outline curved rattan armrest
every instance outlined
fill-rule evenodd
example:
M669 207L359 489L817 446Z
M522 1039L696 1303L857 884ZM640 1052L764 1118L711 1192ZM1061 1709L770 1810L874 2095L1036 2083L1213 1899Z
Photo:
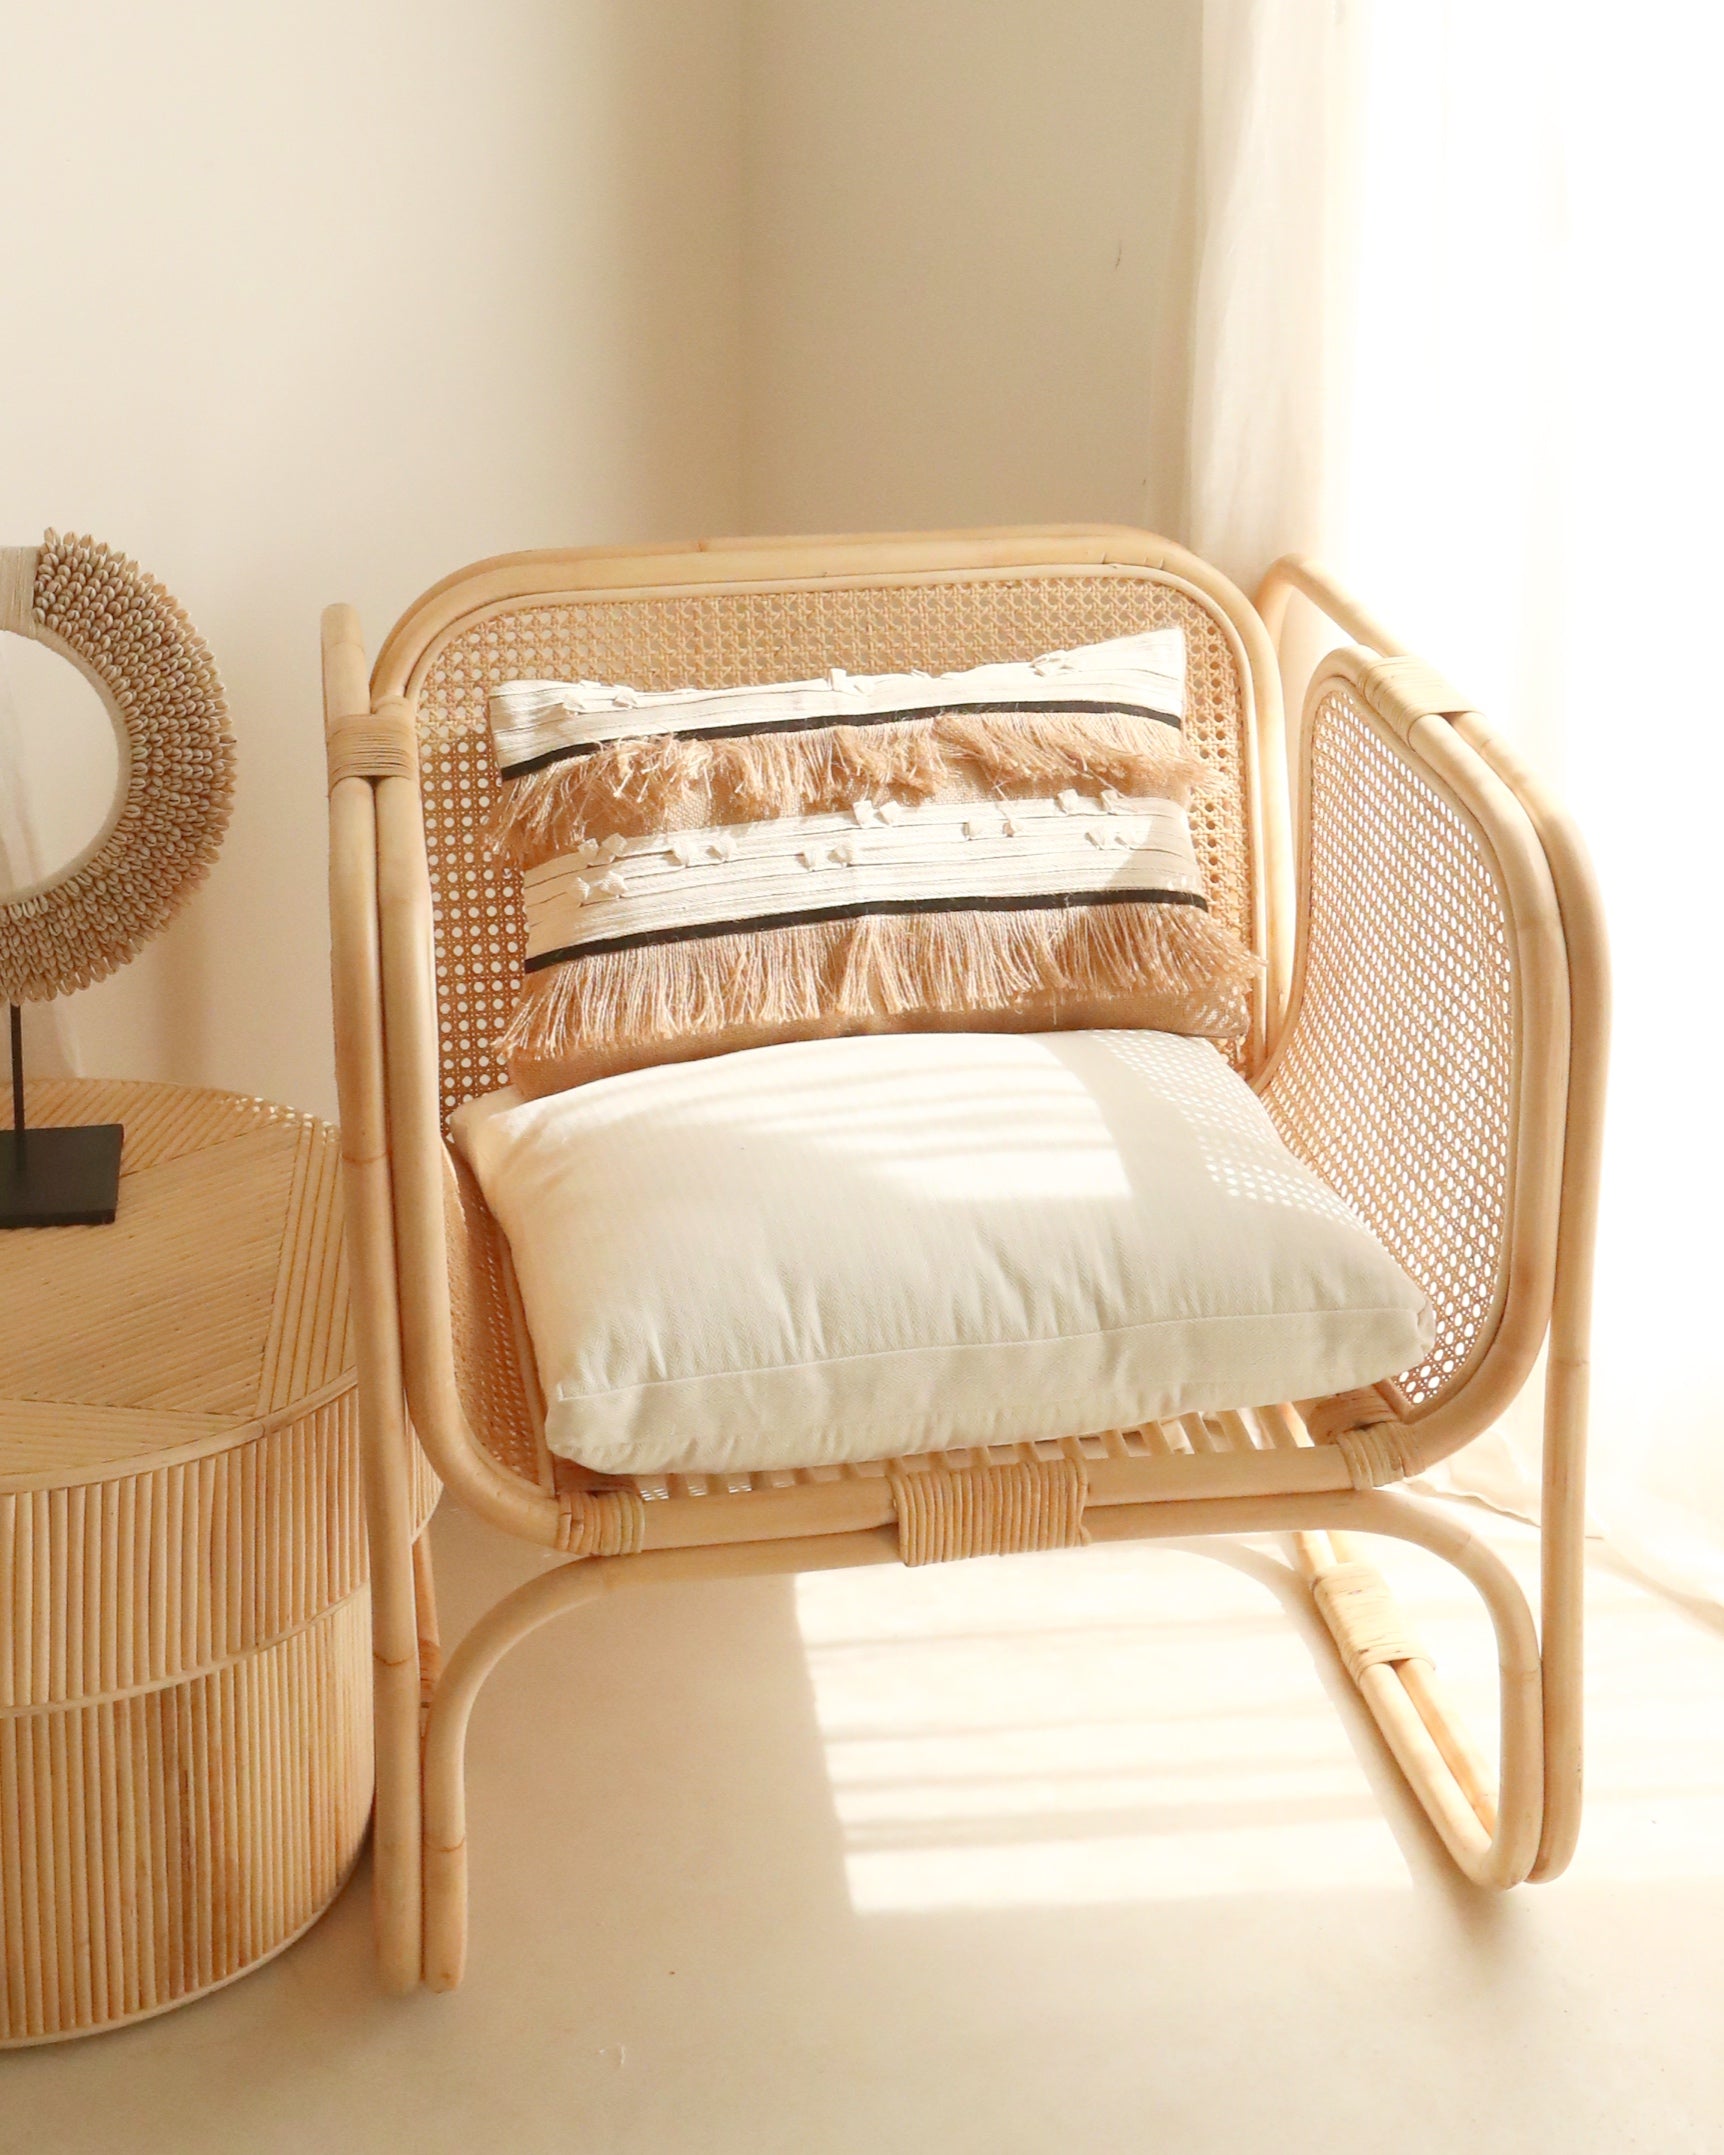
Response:
M372 707L357 619L339 606L324 618L326 733L330 769L332 958L336 1043L350 1243L357 1289L362 1388L383 1420L405 1390L415 1433L441 1479L477 1512L517 1536L555 1548L562 1541L563 1510L555 1496L506 1471L480 1444L463 1407L456 1365L456 1323L450 1288L444 1152L438 1118L435 1017L430 974L431 913L409 707L398 698ZM390 1483L389 1442L369 1446ZM387 1486L377 1496L388 1505L398 1492Z
M406 1390L415 1428L439 1472L469 1506L515 1536L556 1548L564 1539L564 1512L557 1499L507 1471L480 1443L465 1412L458 1378L445 1189L446 1164L439 1120L434 992L431 974L431 911L417 780L405 776L381 779L375 784L382 1003L388 1045L386 1091Z

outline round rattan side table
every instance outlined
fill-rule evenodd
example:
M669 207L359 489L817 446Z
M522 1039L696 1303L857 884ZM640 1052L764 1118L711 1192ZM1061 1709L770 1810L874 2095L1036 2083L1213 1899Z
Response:
M314 1118L254 1100L156 1085L62 1081L30 1087L31 1124L124 1123L119 1213L111 1226L12 1230L0 1236L0 2046L93 2032L164 2010L232 1979L293 1940L336 1896L360 1849L372 1801L371 1646L356 1393L340 1226L338 1137ZM414 1493L421 1524L434 1488L421 1466Z

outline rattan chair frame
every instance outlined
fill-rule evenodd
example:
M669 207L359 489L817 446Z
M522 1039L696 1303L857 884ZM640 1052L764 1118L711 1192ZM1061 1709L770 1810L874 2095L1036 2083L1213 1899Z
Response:
M382 1975L391 1988L454 1986L465 1953L464 1745L473 1699L503 1652L537 1625L620 1584L815 1569L912 1557L900 1498L912 1473L973 1488L1057 1457L1081 1477L1085 1540L1284 1531L1348 1670L1436 1830L1467 1877L1492 1888L1559 1873L1572 1851L1579 1809L1581 1460L1605 1012L1604 938L1583 852L1560 814L1446 682L1400 649L1309 563L1278 563L1253 606L1215 570L1168 542L1123 528L1064 528L533 553L486 561L438 585L403 616L370 670L351 608L324 615L335 1025L366 1464L377 1668L376 1914ZM1490 1261L1471 1278L1465 1349L1432 1381L1080 1439L867 1468L640 1487L604 1483L541 1455L529 1470L491 1424L512 1386L514 1422L533 1421L532 1355L509 1290L506 1247L444 1141L438 1025L438 922L418 769L420 705L437 658L457 639L539 607L625 605L696 591L726 604L767 593L790 609L826 595L1047 578L1125 579L1203 610L1232 653L1241 719L1236 769L1253 867L1248 929L1266 964L1243 1066L1296 1148L1361 1147L1369 1132L1312 1126L1300 1072L1337 1048L1324 938L1336 932L1334 845L1310 814L1348 728L1370 780L1343 840L1368 850L1398 814L1448 849L1501 984L1488 1017L1498 1073L1482 1106L1492 1159ZM1491 1422L1520 1388L1548 1334L1542 1639L1507 1569L1448 1516L1384 1485L1423 1471ZM1439 1695L1429 1662L1346 1537L1355 1531L1412 1540L1451 1561L1480 1591L1498 1636L1502 1726L1497 1787ZM411 1535L413 1440L456 1499L500 1529L569 1559L497 1604L441 1668L427 1554ZM1360 640L1325 660L1303 696L1297 898L1292 868L1279 640L1295 592ZM1408 1204L1364 1190L1392 1237ZM1418 1154L1421 1104L1413 1100L1400 1138ZM1344 968L1371 992L1373 951Z

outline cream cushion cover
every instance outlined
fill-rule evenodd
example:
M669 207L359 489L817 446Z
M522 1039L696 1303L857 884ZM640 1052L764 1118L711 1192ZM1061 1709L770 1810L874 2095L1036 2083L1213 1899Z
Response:
M454 1134L508 1238L547 1403L550 1449L606 1473L719 1472L809 1466L1130 1426L1152 1417L1326 1395L1415 1366L1434 1338L1427 1300L1344 1203L1288 1152L1251 1090L1206 1041L1147 1031L867 1036L784 1044L620 1074L532 1102L508 1091L469 1103L455 1117Z

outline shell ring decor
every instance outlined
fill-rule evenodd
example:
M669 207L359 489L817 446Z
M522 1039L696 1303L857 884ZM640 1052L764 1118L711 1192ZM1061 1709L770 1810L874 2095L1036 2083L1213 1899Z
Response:
M0 627L50 647L80 670L101 695L119 738L120 782L103 830L75 860L38 885L0 897L0 1002L40 1001L88 986L117 970L169 921L209 871L230 818L234 780L234 746L222 687L210 650L169 593L125 556L93 539L47 532L40 547L0 549Z

